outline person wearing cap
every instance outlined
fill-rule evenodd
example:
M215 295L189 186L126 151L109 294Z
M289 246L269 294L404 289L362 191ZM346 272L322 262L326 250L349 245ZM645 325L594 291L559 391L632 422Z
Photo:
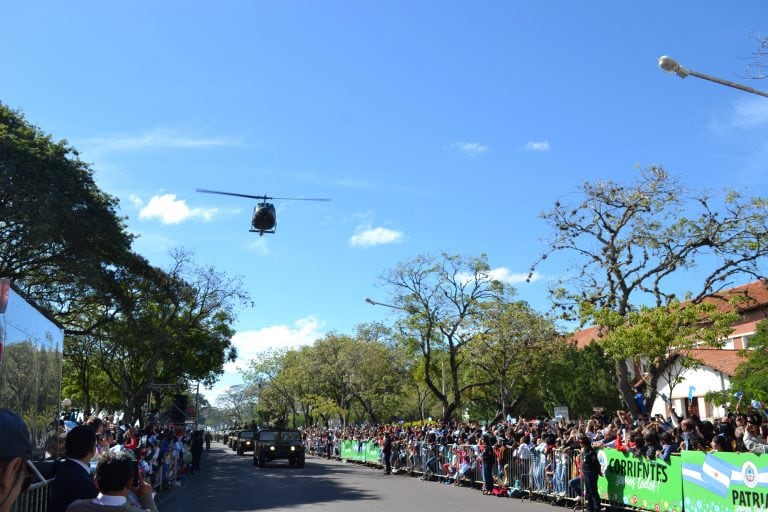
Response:
M74 428L67 434L65 445L66 460L61 465L51 485L49 507L49 512L64 512L71 503L78 499L94 498L98 495L98 491L91 476L89 463L96 453L96 432L92 427L83 425Z
M29 432L23 420L15 414L5 409L0 409L0 432L2 432L2 443L0 443L0 512L8 512L11 508L19 494L25 490L31 482L29 465L32 454Z

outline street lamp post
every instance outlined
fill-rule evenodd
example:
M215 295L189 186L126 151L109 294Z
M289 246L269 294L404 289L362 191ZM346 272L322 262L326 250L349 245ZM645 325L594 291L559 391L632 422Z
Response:
M661 69L667 72L675 74L682 79L688 76L693 76L723 85L747 92L768 98L768 93L734 82L722 79L686 68L681 65L674 59L668 56L663 56L658 59L658 64Z

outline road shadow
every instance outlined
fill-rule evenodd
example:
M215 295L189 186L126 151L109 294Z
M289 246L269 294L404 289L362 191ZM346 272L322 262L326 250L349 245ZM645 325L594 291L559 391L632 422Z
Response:
M309 456L303 469L289 467L287 461L277 460L267 464L266 468L259 468L253 464L252 452L240 457L226 446L214 444L204 455L201 466L201 471L188 477L184 486L158 506L160 512L188 512L217 510L244 511L291 507L316 503L338 502L340 510L346 501L378 500L378 496L344 485L344 481L352 477L359 468L332 463Z

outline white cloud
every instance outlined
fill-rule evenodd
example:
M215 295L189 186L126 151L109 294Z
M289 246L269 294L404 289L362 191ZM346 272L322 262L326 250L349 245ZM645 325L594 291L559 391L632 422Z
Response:
M763 98L747 98L735 102L730 112L727 113L723 122L717 124L722 124L726 128L747 130L759 127L768 124L768 101Z
M177 224L185 220L192 218L201 218L204 220L211 220L218 210L218 209L189 208L184 200L177 199L175 194L154 195L149 201L147 205L141 208L139 218L143 220L159 219L164 224ZM138 203L135 199L131 199L134 204L142 204L139 198Z
M267 237L260 236L254 240L250 241L246 246L248 250L259 255L263 256L269 254L269 249L267 239Z
M547 139L542 141L528 141L525 146L526 150L538 152L548 152L550 149L550 145Z
M476 142L465 142L459 141L450 145L450 148L455 150L466 154L473 157L481 156L485 154L490 151L490 147Z
M144 206L144 202L143 201L140 197L133 194L131 194L128 198L129 202L130 201L134 208L139 209L140 209Z
M488 280L493 280L502 282L511 285L537 281L541 279L541 275L537 272L535 272L529 277L529 273L511 273L506 267L499 267L490 270L488 274ZM463 273L459 273L456 277L458 282L466 284L475 278L474 275Z
M324 327L324 323L312 315L295 321L292 325L276 325L257 330L237 332L232 338L232 343L237 349L238 357L236 362L224 364L224 374L213 388L205 392L209 400L214 401L223 393L226 388L242 383L242 378L238 370L247 368L250 361L256 358L258 354L270 349L293 348L312 344L325 334L320 330Z
M511 273L506 267L500 267L491 270L490 275L491 278L508 284L517 284L529 282L534 282L540 280L541 276L538 272L534 272L529 278L529 273Z
M403 236L402 232L381 227L364 229L350 238L350 245L367 247L371 246L396 243L402 240Z
M133 250L142 255L167 255L168 250L172 247L178 244L178 242L161 234L151 233L133 233L138 236L132 245Z
M159 128L137 135L119 135L107 137L96 137L82 140L77 144L87 151L98 152L121 151L135 151L159 149L201 149L217 147L228 147L242 145L242 139L234 137L198 137L182 133L177 129Z

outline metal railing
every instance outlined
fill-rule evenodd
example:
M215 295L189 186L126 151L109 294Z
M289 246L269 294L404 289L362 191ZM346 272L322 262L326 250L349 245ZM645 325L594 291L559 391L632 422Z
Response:
M524 459L518 458L509 446L497 450L497 459L492 470L495 491L527 500L535 500L572 505L581 499L583 491L576 462L577 454L573 451L553 448L545 451L533 448L530 456ZM435 444L416 441L393 443L390 463L393 473L403 473L448 485L478 487L484 486L481 451L477 445L455 445ZM307 439L309 453L325 457L327 453L327 441L323 439ZM343 461L339 441L334 441L331 447L332 457ZM379 454L379 460L364 460L363 464L384 467L383 455Z

